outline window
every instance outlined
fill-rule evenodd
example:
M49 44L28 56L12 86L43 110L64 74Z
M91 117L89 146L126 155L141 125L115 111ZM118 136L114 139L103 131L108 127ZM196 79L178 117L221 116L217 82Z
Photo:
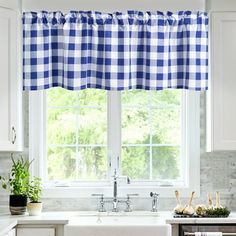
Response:
M46 106L47 122L46 126L47 142L46 150L47 154L46 159L46 170L45 180L61 180L66 181L70 180L74 181L81 180L102 180L107 179L107 96L105 91L99 90L84 90L80 92L73 92L62 89L52 89L47 91Z
M179 90L147 91L139 90L141 91L129 91L122 93L121 103L122 105L122 153L121 157L122 169L122 173L131 177L131 179L161 181L171 181L179 180L183 177L182 172L182 160L186 157L180 153L183 148L184 148L182 136L184 133L184 128L181 124L181 111L185 109L183 103L182 92Z
M132 90L119 92L90 89L79 91L68 91L61 88L54 88L46 91L30 93L30 157L39 156L34 163L33 170L35 174L40 176L48 188L58 186L87 187L99 186L105 189L111 187L111 177L115 168L120 174L129 176L133 184L128 188L140 193L145 189L159 188L166 197L175 188L182 188L186 193L190 188L199 189L198 177L199 153L199 94L195 92L176 90L151 91L139 90ZM190 171L194 166L197 168L195 174ZM41 170L38 166L44 166Z

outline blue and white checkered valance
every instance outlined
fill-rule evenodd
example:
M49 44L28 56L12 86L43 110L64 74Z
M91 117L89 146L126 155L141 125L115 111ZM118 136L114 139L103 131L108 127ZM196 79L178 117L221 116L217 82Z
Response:
M116 12L111 14L89 11L72 11L65 15L60 12L28 12L23 14L24 36L24 80L23 84L24 90L39 90L59 86L67 89L74 90L93 88L112 90L142 89L151 90L161 90L167 88L175 88L197 90L207 90L208 72L208 18L206 13L202 12L181 11L176 13L149 12L129 11L125 13Z

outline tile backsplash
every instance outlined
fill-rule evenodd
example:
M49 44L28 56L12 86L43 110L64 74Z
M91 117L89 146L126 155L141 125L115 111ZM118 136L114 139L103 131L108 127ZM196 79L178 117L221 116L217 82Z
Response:
M207 197L207 192L221 191L222 205L226 205L232 210L236 210L236 151L228 151L205 153L205 129L206 131L205 122L205 97L203 93L201 96L201 145L200 168L200 173L201 193L199 198L195 200L195 203L203 202L206 203ZM84 199L85 198L74 199L72 198L68 199L61 198L59 199L43 199L44 205L44 210L55 210L59 211L68 210L96 210L98 201L97 199L88 198ZM24 154L27 158L28 154L28 95L24 93L24 125L25 149ZM10 153L0 153L0 175L5 175L9 172L11 164ZM131 200L136 210L151 210L151 202L150 198L140 198ZM160 198L158 206L159 210L170 210L174 207L176 203L174 198ZM0 212L7 211L8 205L8 194L0 189Z

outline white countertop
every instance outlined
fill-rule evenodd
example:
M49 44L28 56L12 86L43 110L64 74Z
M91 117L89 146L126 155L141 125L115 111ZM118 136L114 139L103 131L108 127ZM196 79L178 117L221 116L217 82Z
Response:
M61 225L68 224L69 220L69 218L67 214L63 214L62 212L44 212L39 216L30 216L26 215L20 216L13 216L9 214L6 214L0 215L0 236L5 235L9 230L13 228L17 225L24 224L28 224L26 225L33 224L35 225L40 224L50 224L55 225L59 224Z
M6 220L2 219L0 221L0 236L3 235L7 234L6 233L17 225L17 220L5 219Z
M99 216L103 217L116 216L122 216L126 217L130 216L147 217L158 217L158 222L170 224L220 224L218 223L225 224L236 224L236 212L231 213L228 218L174 218L171 211L153 213L151 212L135 212L127 213L123 212L119 213L115 213L111 212L107 213L101 213L89 211L85 212L81 211L78 212L44 212L39 216L12 216L9 214L0 215L0 236L4 235L4 234L17 225L26 225L35 224L33 225L41 224L45 224L58 225L56 224L64 225L75 221L75 217L78 222L80 217L89 216L93 216L97 217Z

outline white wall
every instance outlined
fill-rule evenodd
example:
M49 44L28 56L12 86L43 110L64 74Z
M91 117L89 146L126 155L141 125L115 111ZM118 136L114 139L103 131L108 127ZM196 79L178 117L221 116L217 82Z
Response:
M206 9L210 11L236 11L236 0L207 0L206 3Z
M70 10L95 10L108 12L113 11L138 10L151 10L153 11L158 10L163 11L170 10L168 11L189 10L205 10L205 0L23 0L23 11L31 11L46 10L51 11L60 10L64 12L68 12Z

